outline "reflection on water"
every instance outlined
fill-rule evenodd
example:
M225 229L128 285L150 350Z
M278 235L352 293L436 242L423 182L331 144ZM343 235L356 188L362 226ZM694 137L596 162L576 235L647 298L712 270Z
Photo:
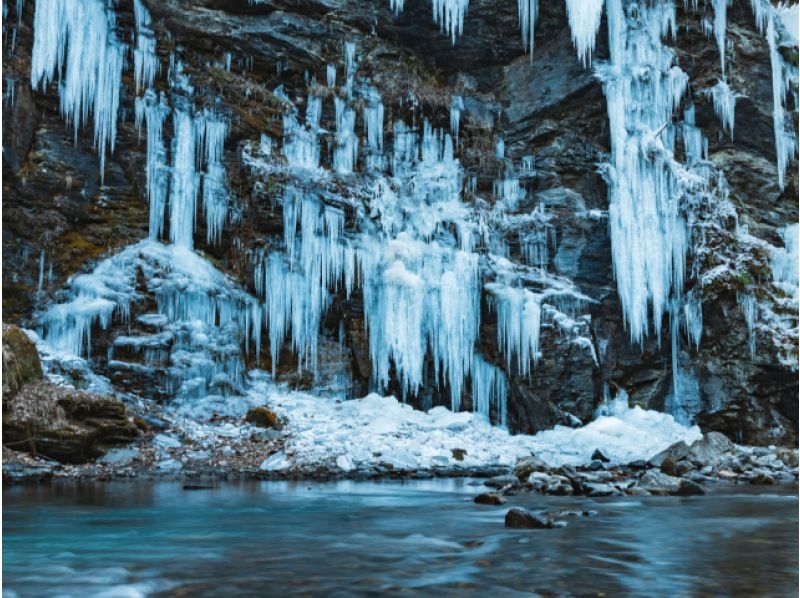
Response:
M14 487L4 490L3 557L4 596L132 596L154 594L182 596L303 595L340 596L393 593L439 596L481 594L488 596L593 594L648 596L797 595L798 576L798 505L795 486L787 494L717 493L703 497L599 499L514 496L506 507L477 506L470 499L479 490L461 479L408 482L281 483L273 482L232 484L205 491L187 491L172 483L92 484L77 486ZM571 519L567 528L547 530L505 530L502 523L506 509L517 504L533 509L560 508L597 510L597 518Z

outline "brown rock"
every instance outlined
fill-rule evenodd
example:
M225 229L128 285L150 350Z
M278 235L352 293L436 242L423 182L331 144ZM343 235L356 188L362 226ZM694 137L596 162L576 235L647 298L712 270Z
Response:
M283 428L279 416L265 406L250 408L245 417L246 421L260 427L279 430Z
M3 377L2 386L3 400L12 398L24 385L42 380L43 376L42 368L38 352L35 345L18 326L4 324L2 339L2 371Z
M503 505L506 501L500 494L492 492L488 493L483 493L478 495L474 498L474 502L478 504L491 505Z

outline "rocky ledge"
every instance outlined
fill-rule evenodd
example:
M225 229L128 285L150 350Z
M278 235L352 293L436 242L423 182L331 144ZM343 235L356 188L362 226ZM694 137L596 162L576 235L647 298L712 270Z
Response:
M23 331L14 326L3 326L3 411L2 426L4 451L3 455L4 469L20 462L11 456L20 450L30 453L32 459L40 458L44 463L83 463L101 456L109 448L128 444L139 436L144 423L134 418L120 400L112 396L103 396L60 386L44 379L42 368L36 348Z

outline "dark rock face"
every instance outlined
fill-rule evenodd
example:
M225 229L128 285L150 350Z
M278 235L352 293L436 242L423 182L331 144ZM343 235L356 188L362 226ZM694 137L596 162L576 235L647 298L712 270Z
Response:
M432 21L428 2L410 2L401 16L391 14L387 0L363 3L350 0L267 1L251 6L248 0L145 0L153 15L161 71L155 87L165 90L170 52L177 51L195 85L198 103L221 103L232 120L223 160L240 218L228 224L220 245L206 245L202 218L195 236L200 250L219 267L253 290L247 251L267 246L282 232L278 179L258 188L240 159L243 143L266 132L279 137L283 108L270 91L280 86L301 108L305 101L305 72L324 80L325 62L340 62L344 40L356 41L361 57L359 69L384 94L388 140L392 120L411 111L397 106L410 94L419 99L412 116L446 128L451 95L465 97L458 157L480 191L489 196L500 165L493 158L493 144L502 134L509 157L536 156L536 173L524 181L528 194L523 209L545 205L556 233L546 268L553 274L570 278L590 298L588 331L595 355L568 342L553 325L542 328L541 359L531 376L510 375L508 421L511 431L531 433L557 425L589 421L607 385L624 388L634 404L662 410L672 389L668 321L662 325L660 345L654 334L640 346L633 346L624 327L614 281L606 219L576 218L575 213L608 209L607 187L597 167L610 153L607 108L599 80L576 59L562 3L541 2L533 59L521 52L515 2L471 1L462 36L454 46ZM145 193L145 149L133 124L134 96L131 72L125 71L116 149L108 158L102 186L90 127L80 132L75 143L61 116L54 85L46 93L32 92L29 82L35 1L30 0L18 25L12 9L6 27L16 26L17 49L4 45L4 78L16 80L14 101L4 103L3 172L3 307L6 321L32 327L37 311L59 295L67 279L113 251L147 236L148 208ZM703 92L719 77L719 58L714 41L702 34L698 14L679 12L678 61L690 77L698 124L709 139L709 159L725 173L740 220L757 237L780 246L779 227L798 220L796 162L789 165L785 190L776 187L770 67L766 42L755 29L747 2L730 8L728 38L735 39L736 63L730 86L746 95L737 102L735 140L719 134L719 122ZM704 334L699 348L681 349L679 363L697 379L700 425L742 443L796 444L798 436L797 368L781 364L775 346L763 335L757 339L756 358L749 358L747 328L735 294L769 278L755 258L748 262L752 281L733 281L704 291ZM324 324L320 369L347 369L352 379L351 394L360 395L370 390L371 367L359 295L336 299ZM496 322L484 305L478 349L499 366ZM301 388L312 384L287 346L281 354L278 378ZM134 20L131 2L120 2L117 12L121 38L130 39ZM116 374L115 383L131 391L151 384L129 372ZM117 330L92 333L100 357ZM594 59L607 58L606 25L602 24ZM215 66L227 51L237 60L230 72ZM431 382L432 403L445 403L446 390ZM335 341L343 327L348 353L344 364ZM38 293L38 260L43 253L47 275ZM268 369L273 358L264 347L261 365ZM328 127L334 118L327 105L322 122ZM519 248L511 246L512 260L518 258Z

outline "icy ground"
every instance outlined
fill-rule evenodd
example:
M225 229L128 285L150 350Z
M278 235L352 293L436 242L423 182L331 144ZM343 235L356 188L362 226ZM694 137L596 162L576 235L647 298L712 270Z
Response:
M534 435L512 435L475 414L466 412L453 412L444 407L436 407L425 413L390 397L373 394L361 399L347 401L314 396L299 392L287 392L273 386L268 391L268 406L288 419L289 436L284 449L263 462L262 469L279 470L292 466L333 462L342 470L365 469L387 462L397 469L470 468L513 465L517 458L534 453L552 466L588 464L594 451L599 448L615 463L626 463L639 459L647 459L680 439L690 443L702 436L699 428L682 426L669 415L636 407L628 409L626 401L612 406L608 415L599 415L595 420L580 428L557 427ZM466 453L460 462L454 458L453 449L464 449Z
M161 416L169 424L169 431L157 435L152 444L164 447L179 447L184 438L210 450L219 445L237 446L259 429L242 420L249 408L265 404L286 421L283 449L270 455L265 449L261 470L272 471L321 466L348 471L373 469L390 463L394 471L455 470L513 466L517 459L534 453L551 466L588 464L594 451L600 448L615 465L651 457L680 439L690 444L702 436L699 427L680 425L671 415L629 406L624 392L600 408L594 421L578 428L562 426L533 435L511 435L503 428L491 425L481 414L454 411L438 406L424 413L390 396L369 395L363 398L350 400L290 390L273 382L267 373L253 369L249 374L250 383L247 395L238 397L209 396L191 401L177 401L163 408ZM84 359L56 351L33 332L27 331L39 350L49 378L56 383L69 385L69 380L58 372L82 369L90 382L88 390L110 393L111 386L104 378L92 373ZM165 451L160 451L161 469L174 462ZM132 397L124 397L134 412L143 404ZM465 452L461 460L455 459L457 448Z

